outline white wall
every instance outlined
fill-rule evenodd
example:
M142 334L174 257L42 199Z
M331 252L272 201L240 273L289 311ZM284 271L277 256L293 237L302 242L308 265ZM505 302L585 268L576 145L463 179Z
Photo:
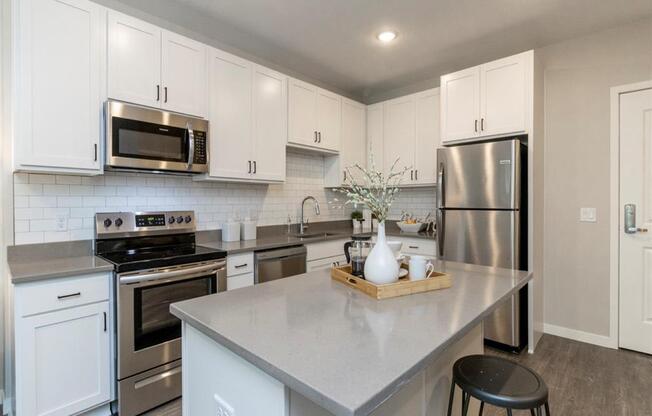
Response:
M609 236L610 202L609 198L610 124L610 87L652 79L652 18L549 46L537 51L542 59L545 70L545 209L544 261L545 293L544 312L547 331L577 337L596 342L604 341L610 332ZM579 211L581 207L597 207L598 223L579 223Z

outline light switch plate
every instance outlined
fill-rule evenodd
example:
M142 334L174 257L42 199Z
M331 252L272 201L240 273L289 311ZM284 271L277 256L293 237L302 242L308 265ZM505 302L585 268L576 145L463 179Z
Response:
M223 399L217 394L214 394L214 399L216 403L216 411L215 415L220 416L235 416L235 413L233 408Z
M68 226L67 223L67 217L62 215L57 215L56 218L56 230L59 231L66 231Z
M585 207L580 209L580 221L583 222L597 222L597 217L596 208L590 207Z

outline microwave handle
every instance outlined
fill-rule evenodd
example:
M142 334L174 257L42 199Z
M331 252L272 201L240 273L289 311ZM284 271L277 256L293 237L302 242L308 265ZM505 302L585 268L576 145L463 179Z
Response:
M195 147L195 143L194 132L190 123L188 123L186 128L188 132L189 143L188 146L188 162L187 160L188 170L192 167L194 159Z

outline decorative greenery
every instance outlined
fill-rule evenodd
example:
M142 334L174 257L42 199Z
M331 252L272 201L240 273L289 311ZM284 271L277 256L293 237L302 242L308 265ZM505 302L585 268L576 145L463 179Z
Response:
M360 211L356 211L358 210L351 212L351 219L353 220L357 220L359 221L363 219L363 213Z
M376 168L373 152L370 147L370 168L364 168L357 163L352 166L346 167L346 176L345 187L339 191L347 195L348 199L347 204L365 204L380 223L388 218L390 208L396 197L399 191L399 187L404 175L411 167L406 167L400 170L395 171L400 158L396 158L387 174L385 174ZM361 174L357 175L363 179L359 182L355 179L357 176L352 174L352 169Z

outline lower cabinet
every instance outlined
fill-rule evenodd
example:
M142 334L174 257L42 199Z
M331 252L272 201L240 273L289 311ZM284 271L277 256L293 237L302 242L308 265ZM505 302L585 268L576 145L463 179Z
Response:
M253 252L240 253L242 254L229 255L227 258L227 291L237 289L243 287L252 286L254 283L254 261Z
M308 261L307 264L307 272L310 272L320 270L329 270L333 267L346 265L346 258L344 255L340 255L316 260Z
M437 255L436 244L435 240L419 238L393 237L386 237L390 240L398 240L403 242L403 245L401 249L401 254L412 255L421 255L426 257L435 258Z
M73 281L64 281L61 286L50 282L39 285L40 282L28 283L18 286L28 286L16 290L15 347L16 385L16 414L22 416L42 415L61 416L76 414L111 401L111 332L108 293L109 278L105 273L101 278L106 299L86 304L80 303L85 297L85 291L93 289L83 285L76 289ZM29 307L29 303L45 305L50 309L29 314L34 308ZM42 295L47 292L61 303L53 309L51 302ZM42 291L44 285L53 291ZM95 297L100 292L94 291L90 297Z

